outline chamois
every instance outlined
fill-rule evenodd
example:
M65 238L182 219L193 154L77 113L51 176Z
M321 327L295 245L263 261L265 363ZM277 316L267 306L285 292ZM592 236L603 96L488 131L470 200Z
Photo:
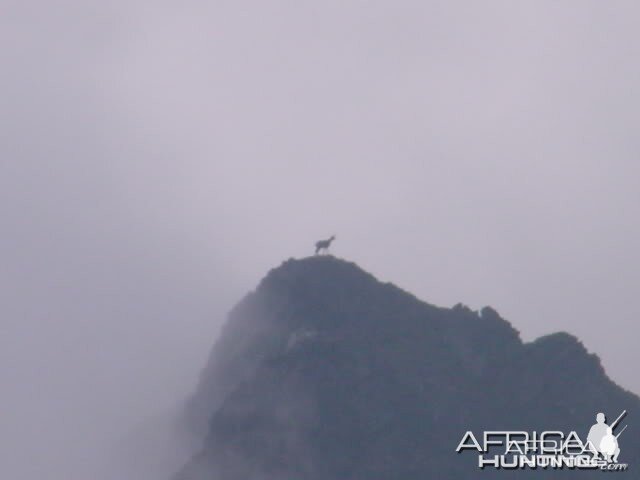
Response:
M316 242L315 245L316 248L315 253L317 255L322 252L323 252L327 253L330 246L333 240L336 238L333 234L329 239L325 240L321 240Z

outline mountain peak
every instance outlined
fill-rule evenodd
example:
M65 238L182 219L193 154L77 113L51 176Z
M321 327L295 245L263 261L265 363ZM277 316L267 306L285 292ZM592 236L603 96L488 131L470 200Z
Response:
M177 480L200 480L213 477L225 480L256 478L272 480L291 478L314 480L340 478L475 478L476 471L457 461L453 453L462 432L478 426L490 429L585 425L603 408L618 410L640 407L640 400L617 386L606 377L596 356L590 354L576 338L563 332L523 344L517 331L490 306L476 312L461 304L449 309L428 304L390 283L383 283L353 263L328 255L286 260L271 271L232 311L202 375L200 386L188 409L192 423L201 429L206 437L204 451L179 474ZM640 443L626 446L640 453ZM442 464L451 475L443 475Z
M320 281L335 281L341 278L352 278L356 277L367 278L374 280L373 276L361 268L355 263L347 261L331 255L316 255L298 259L290 258L286 260L279 266L270 270L260 283L261 284L285 280L294 281L298 280L311 281L315 280Z

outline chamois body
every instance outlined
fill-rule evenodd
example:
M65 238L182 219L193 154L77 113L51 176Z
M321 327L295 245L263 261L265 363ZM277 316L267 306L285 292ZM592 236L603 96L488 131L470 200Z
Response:
M315 254L317 255L321 253L327 253L330 246L333 240L336 238L333 234L329 239L317 241L315 244Z

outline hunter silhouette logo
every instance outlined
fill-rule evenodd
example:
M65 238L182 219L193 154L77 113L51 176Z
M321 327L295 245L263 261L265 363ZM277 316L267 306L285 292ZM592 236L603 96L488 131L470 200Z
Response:
M587 439L587 444L595 459L600 453L608 463L618 463L618 457L620 450L618 443L618 438L627 427L626 425L615 435L612 433L621 420L625 417L627 413L625 409L609 427L605 422L607 417L602 413L598 413L596 417L596 423L590 429Z
M467 430L456 450L457 454L470 449L478 451L478 468L493 467L497 469L564 469L598 469L608 471L626 471L629 464L617 462L620 454L619 437L627 429L626 425L616 433L616 429L627 413L625 409L611 425L607 425L605 413L597 413L596 422L590 429L584 443L576 431L572 431L567 434L561 431L528 432L524 431L484 431L480 443L472 432ZM501 454L495 454L497 448L502 450Z

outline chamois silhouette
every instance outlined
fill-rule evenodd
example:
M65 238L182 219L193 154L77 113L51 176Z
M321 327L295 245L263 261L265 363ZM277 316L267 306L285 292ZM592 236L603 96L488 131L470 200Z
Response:
M326 254L332 242L336 238L333 234L329 239L317 241L315 244L316 249L315 252L316 255L324 251Z

